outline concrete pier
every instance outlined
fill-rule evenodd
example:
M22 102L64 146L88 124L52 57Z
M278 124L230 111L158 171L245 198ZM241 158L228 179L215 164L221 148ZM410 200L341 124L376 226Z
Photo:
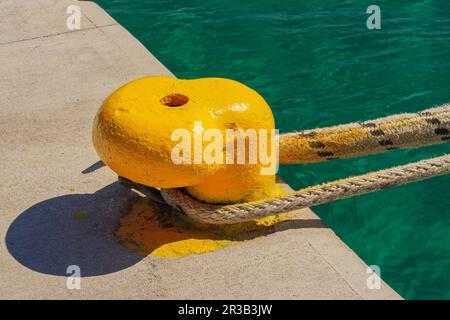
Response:
M279 226L277 232L209 253L178 258L164 258L152 256L140 256L124 248L113 236L119 217L125 213L130 199L135 196L117 184L115 174L99 163L91 141L92 120L103 99L119 86L133 79L148 75L172 75L169 71L128 32L93 2L60 0L1 0L0 5L0 105L0 177L0 299L55 299L216 299L401 299L384 281L379 289L368 289L367 265L354 253L310 210L299 210L295 219ZM68 30L66 8L72 4L81 7L81 30ZM67 268L73 264L81 267L81 288L70 290L67 285Z

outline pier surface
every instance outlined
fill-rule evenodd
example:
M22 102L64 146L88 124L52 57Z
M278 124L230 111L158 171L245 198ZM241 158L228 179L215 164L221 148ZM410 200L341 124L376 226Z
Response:
M92 120L103 99L114 90L130 80L147 75L172 75L169 71L127 31L94 3L62 0L1 0L0 6L0 151L2 158L0 165L0 284L0 299L59 299L217 299L401 299L384 281L379 289L368 289L367 265L353 252L310 210L300 210L294 220L279 226L277 232L209 253L178 258L142 257L126 249L112 235L132 195L117 184L115 174L99 162L91 141ZM81 30L69 30L66 25L68 5L78 5L81 9ZM81 267L81 289L69 289L74 283L68 276L73 273L73 265Z

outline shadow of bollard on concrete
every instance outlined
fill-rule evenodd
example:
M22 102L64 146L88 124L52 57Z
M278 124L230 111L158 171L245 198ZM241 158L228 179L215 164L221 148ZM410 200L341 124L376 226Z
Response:
M15 259L23 265L37 272L61 276L69 276L66 269L71 265L76 265L80 267L82 277L96 276L116 272L127 268L139 262L143 257L127 250L114 238L114 233L121 215L136 194L122 187L117 183L113 183L92 194L77 194L65 195L49 199L36 204L19 215L9 227L5 240L8 250Z

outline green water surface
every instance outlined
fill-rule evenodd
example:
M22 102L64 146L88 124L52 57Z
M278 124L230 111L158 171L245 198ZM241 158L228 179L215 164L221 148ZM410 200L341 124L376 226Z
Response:
M326 126L378 117L403 112L414 112L450 101L450 0L399 1L261 0L257 1L237 0L180 1L124 0L96 0L100 5L134 35L165 65L179 78L214 77L229 77L245 83L262 94L273 109L277 127L282 132ZM405 298L424 299L431 298L450 299L450 216L449 175L413 184L320 206L314 209L338 235L369 265L378 265L381 269L381 276ZM400 150L386 154L314 164L282 166L279 173L292 187L297 188L449 153L450 147L450 143L418 149ZM375 4L381 8L381 30L367 30L367 6Z

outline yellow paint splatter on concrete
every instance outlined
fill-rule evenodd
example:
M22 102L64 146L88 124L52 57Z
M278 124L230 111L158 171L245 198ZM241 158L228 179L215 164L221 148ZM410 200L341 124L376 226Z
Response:
M125 261L121 259L118 259L114 261L117 266L119 266L124 265Z
M76 211L74 214L74 218L77 220L83 220L87 219L87 214L84 212L80 211Z
M200 225L189 220L169 207L152 202L145 198L139 198L131 204L130 212L121 219L116 236L127 248L145 256L150 254L155 256L176 258L194 254L202 254L216 250L274 232L276 224L289 218L288 214L283 214L276 216L272 216L248 222L224 226Z

